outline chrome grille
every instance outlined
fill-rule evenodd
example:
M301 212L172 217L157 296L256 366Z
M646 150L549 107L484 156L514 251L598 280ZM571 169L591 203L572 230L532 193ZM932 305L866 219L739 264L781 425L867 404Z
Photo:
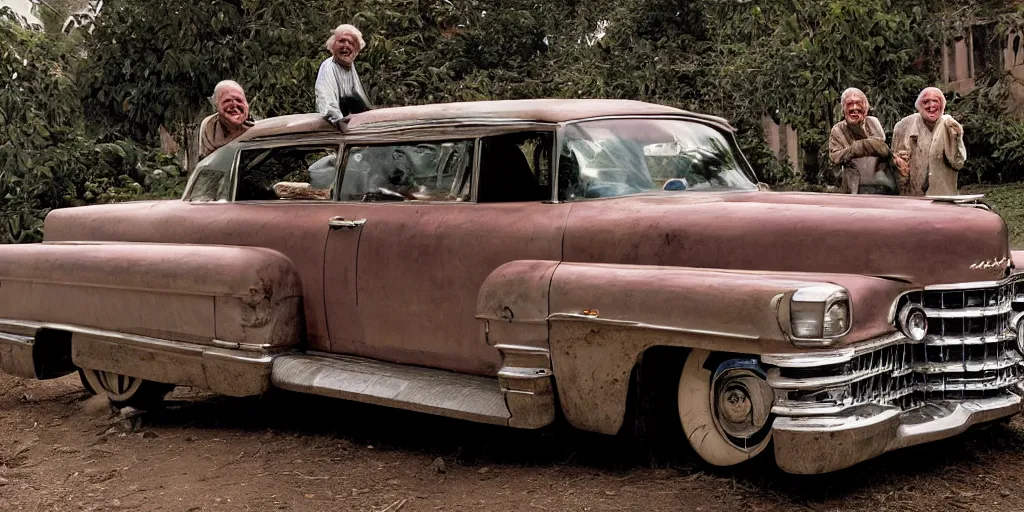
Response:
M930 401L980 398L1004 395L1024 380L1024 356L1018 347L1013 322L1020 315L1013 310L1014 301L1024 303L1024 280L1016 276L995 285L966 285L962 288L947 287L908 294L899 300L898 309L908 302L924 307L928 320L928 334L922 342L914 342L901 337L879 348L856 355L841 363L803 368L774 368L769 371L769 381L776 390L776 406L780 411L807 414L833 414L847 408L868 404L893 405L905 410L920 406Z

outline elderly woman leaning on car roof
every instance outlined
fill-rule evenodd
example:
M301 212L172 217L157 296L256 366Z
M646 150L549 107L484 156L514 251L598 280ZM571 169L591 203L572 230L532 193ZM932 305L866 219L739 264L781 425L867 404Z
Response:
M941 90L933 87L923 89L914 105L919 112L906 117L895 125L893 136L893 150L910 164L908 171L900 182L901 195L930 196L958 195L957 185L958 171L964 166L967 156L963 138L963 128L958 122L944 112L946 100Z
M211 101L217 109L217 113L207 117L201 122L198 137L199 158L202 159L248 130L254 123L249 112L249 108L244 91L240 84L232 80L223 80L215 86Z
M323 61L319 69L315 86L316 104L317 111L333 124L338 125L344 117L354 113L364 112L372 107L362 86L354 64L356 58L365 45L361 32L351 24L342 24L335 28L325 44L332 55Z
M875 117L867 115L870 107L867 97L862 91L856 88L848 88L841 94L841 104L843 119L831 128L829 144L829 153L831 161L840 167L842 182L841 189L842 193L861 194L867 193L884 194L896 194L896 183L890 171L889 160L891 153L885 142L885 133L879 120Z

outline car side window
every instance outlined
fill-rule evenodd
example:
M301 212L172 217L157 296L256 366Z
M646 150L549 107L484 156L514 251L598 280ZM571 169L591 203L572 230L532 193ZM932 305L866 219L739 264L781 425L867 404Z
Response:
M222 149L213 153L198 163L191 179L191 185L189 191L188 200L195 202L208 202L229 201L231 193L231 169L236 152L223 147Z
M327 200L331 199L337 175L337 162L338 146L285 146L283 147L244 149L240 154L238 168L238 182L235 201L258 200Z
M473 150L473 140L370 146L348 146L339 198L344 201L400 201L409 200L432 201L465 201L470 198Z
M551 183L552 166L551 161L553 133L530 131L482 138L478 202L522 202L550 200L552 196Z

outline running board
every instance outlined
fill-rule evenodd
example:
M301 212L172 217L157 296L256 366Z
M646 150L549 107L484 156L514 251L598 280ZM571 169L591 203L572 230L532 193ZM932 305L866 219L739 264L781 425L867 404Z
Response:
M425 368L402 365L348 356L334 355L292 354L279 356L274 359L271 375L272 385L282 389L391 407L491 424L508 425L510 414L498 379Z

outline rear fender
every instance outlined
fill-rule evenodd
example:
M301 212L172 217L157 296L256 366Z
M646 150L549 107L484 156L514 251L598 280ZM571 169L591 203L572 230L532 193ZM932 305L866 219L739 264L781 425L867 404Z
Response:
M168 383L203 387L228 395L256 394L269 387L269 356L293 347L303 339L302 288L290 260L280 253L266 248L175 244L75 242L0 246L0 369L19 376L46 378L74 369L74 365Z

